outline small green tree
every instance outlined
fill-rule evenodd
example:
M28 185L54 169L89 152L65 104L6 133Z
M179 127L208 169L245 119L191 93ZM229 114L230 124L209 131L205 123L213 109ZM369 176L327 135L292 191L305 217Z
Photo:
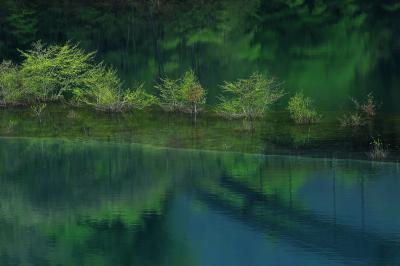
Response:
M181 89L183 104L190 112L196 116L198 112L198 106L205 104L206 98L206 93L204 89L198 81L196 76L193 71L187 71L184 75L181 82Z
M123 100L123 94L121 88L121 83L115 70L110 68L108 69L100 64L87 71L84 76L82 76L80 87L76 87L73 91L74 99L76 103L83 103L92 106L101 111L114 112L122 111L124 107Z
M221 97L221 103L217 106L216 111L219 115L229 118L244 118L252 120L263 116L270 106L283 96L284 92L281 88L281 84L273 78L268 78L259 73L254 73L247 79L241 79L235 82L225 82L222 88L225 93L229 95L228 97Z
M313 101L309 97L305 97L303 93L301 92L297 92L289 101L288 106L288 110L292 119L298 124L310 124L319 121L320 117L320 116L315 109L313 105Z
M179 111L190 112L196 116L199 111L199 107L205 103L206 99L206 92L199 82L194 72L190 70L184 73L184 75L180 78L175 80L166 78L167 79L161 79L161 81L156 87L160 93L160 104L163 109L170 111Z
M175 80L167 78L163 79L161 79L160 83L155 86L155 88L159 90L160 96L160 105L164 110L171 111L176 111L182 109L183 102L182 95L180 88L180 83L179 79Z

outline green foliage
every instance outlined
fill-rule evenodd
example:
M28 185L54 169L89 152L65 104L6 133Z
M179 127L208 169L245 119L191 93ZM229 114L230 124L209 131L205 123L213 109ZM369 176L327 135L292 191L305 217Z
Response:
M299 92L298 91L289 101L288 106L288 110L292 119L298 124L309 124L317 122L320 118L320 116L315 109L312 102L311 98L307 97L305 97L303 93Z
M386 158L388 154L387 148L385 148L381 140L378 137L377 139L373 138L371 144L371 150L368 155L369 155L370 158L374 160L382 160Z
M87 81L89 84L94 83L86 90L76 89L74 90L75 100L76 103L83 103L95 107L97 110L109 112L119 112L132 109L144 109L157 103L156 97L145 92L142 85L135 89L130 89L123 91L120 86L115 70L111 69L103 69L103 75L99 81L96 77L96 73L102 72L94 72Z
M185 106L186 110L190 110L191 113L197 114L199 105L205 104L206 100L206 93L203 87L202 87L193 71L187 71L184 75L181 82L181 91L183 102L184 107Z
M163 79L161 79L161 82L154 87L159 90L160 94L160 106L164 109L168 111L176 111L181 109L183 100L182 101L182 96L179 83L179 80L175 80L167 78Z
M76 87L73 91L74 101L79 104L83 103L92 106L101 111L114 112L122 111L124 107L122 89L121 91L120 81L115 70L106 68L100 64L86 72L82 80L83 87Z
M284 91L280 88L280 84L273 78L267 78L263 75L259 73L254 73L247 79L242 79L235 82L226 82L222 87L226 94L230 94L229 98L221 97L221 103L218 105L216 110L219 115L229 118L243 118L250 119L259 118L263 116L270 106L284 95Z
M190 112L195 114L199 111L198 107L205 104L206 98L206 92L199 82L194 72L192 70L185 72L182 78L174 80L166 78L161 80L160 84L156 85L156 87L160 93L160 103L161 107L168 111L183 111Z
M24 58L21 67L16 66L9 62L3 62L0 66L0 99L2 104L20 104L45 102L62 98L69 98L76 104L84 104L92 106L98 110L112 112L121 111L125 109L142 109L156 103L156 98L146 93L141 85L137 90L130 90L123 92L121 88L121 82L115 69L106 67L103 63L95 63L93 59L94 53L86 53L75 45L66 44L61 46L54 45L50 46L45 46L40 42L36 42L31 50L25 52L21 52ZM39 116L42 110L39 105L35 105L32 109L33 113Z
M133 90L128 90L124 95L123 100L125 104L128 108L137 109L144 109L158 103L158 101L156 97L150 94L146 93L144 89L143 90L143 85L140 85L137 89Z
M93 59L94 53L86 53L75 45L71 45L67 43L61 46L56 45L46 46L39 42L35 42L31 50L25 52L21 52L24 58L21 68L21 73L24 90L28 98L40 101L44 101L58 99L63 95L70 93L75 87L83 88L87 87L86 81L92 77L94 71L96 76L100 78L103 74L104 70L101 66L94 64Z
M35 117L40 118L42 115L44 111L47 106L47 104L45 103L37 103L39 104L32 105L31 108L32 113Z
M16 104L21 101L23 97L23 93L21 89L20 75L18 67L12 63L8 61L3 61L0 65L0 105Z

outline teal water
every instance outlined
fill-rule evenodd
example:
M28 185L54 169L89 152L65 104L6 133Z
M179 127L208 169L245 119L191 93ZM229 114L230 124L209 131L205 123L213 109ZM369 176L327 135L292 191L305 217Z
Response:
M266 156L241 153L164 148L134 144L116 144L92 141L76 141L56 139L17 138L0 138L0 265L7 265L400 265L400 216L398 209L400 182L399 164L346 160L316 159L292 156Z

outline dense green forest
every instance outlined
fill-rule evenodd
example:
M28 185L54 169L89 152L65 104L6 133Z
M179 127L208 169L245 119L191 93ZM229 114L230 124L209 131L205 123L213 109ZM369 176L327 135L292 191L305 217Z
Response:
M28 49L32 43L38 40L51 44L60 44L70 40L88 51L98 51L97 58L117 68L127 88L145 82L146 89L151 91L158 78L166 76L178 77L188 69L194 69L202 84L211 89L207 96L210 103L215 102L220 91L219 84L224 80L232 80L245 77L258 70L266 71L284 80L290 91L300 89L316 98L319 104L329 109L353 94L365 95L372 90L380 99L389 95L384 108L391 109L396 108L394 102L400 96L396 89L398 82L398 66L392 63L399 59L399 20L400 2L395 0L380 1L372 0L364 1L358 0L334 1L322 0L226 1L164 1L160 0L138 1L24 1L2 0L0 6L0 58L21 60L17 49Z

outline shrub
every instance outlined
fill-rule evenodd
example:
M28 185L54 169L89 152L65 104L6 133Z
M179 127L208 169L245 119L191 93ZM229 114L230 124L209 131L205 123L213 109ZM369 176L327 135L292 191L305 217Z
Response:
M46 103L37 103L39 104L32 105L31 108L32 113L35 117L40 118L41 118L41 117L43 113L43 112L47 106Z
M365 125L368 120L368 119L373 118L376 114L376 106L375 101L373 96L370 92L367 96L367 100L363 103L359 103L356 99L350 98L353 103L354 107L354 111L351 112L347 114L344 114L342 118L339 119L341 123L342 126L347 127L351 126L352 127L358 127L364 125Z
M205 91L198 81L196 76L193 71L187 71L184 75L181 82L181 89L183 104L187 110L196 115L198 112L198 106L205 104L206 98L206 93Z
M229 98L221 97L221 103L217 106L216 111L219 115L229 118L242 118L251 119L262 117L266 111L270 106L284 95L284 91L280 88L280 84L273 78L267 78L261 74L257 73L253 73L248 79L242 79L235 82L225 82L222 88L224 92L230 96Z
M19 104L17 103L21 102L24 95L21 89L20 76L19 68L15 65L8 61L3 61L0 65L0 105Z
M21 75L24 93L28 99L38 101L44 101L57 99L77 87L84 87L83 82L88 71L95 71L99 69L93 60L94 53L86 53L75 45L71 45L67 43L61 46L55 45L46 46L39 42L35 42L31 50L25 52L21 52L24 60L21 66Z
M106 69L103 65L99 65L87 73L83 82L85 89L76 88L73 92L74 96L74 101L79 104L81 103L89 105L100 111L113 112L119 112L130 109L143 109L157 103L157 98L145 92L142 85L135 90L129 89L126 91L122 91L120 81L115 70L113 69Z
M367 96L367 99L365 103L361 104L361 109L365 114L367 117L371 118L375 116L376 114L376 106L374 98L372 94L370 92Z
M368 155L369 155L370 158L374 160L382 160L386 158L388 153L381 140L373 138L372 142L371 143L371 150Z
M202 87L193 71L186 71L182 78L176 80L168 79L161 79L161 83L156 86L160 93L160 106L164 109L168 111L183 111L192 113L197 114L199 110L199 106L205 104L206 97L206 93L203 87Z
M342 118L339 119L342 126L345 127L359 127L365 124L366 123L364 118L358 113L347 113L349 114L344 114Z
M24 60L20 68L8 62L3 62L0 66L0 103L4 104L33 103L37 104L32 107L33 113L40 115L41 111L39 103L67 97L77 104L86 104L94 107L98 110L112 112L124 110L122 109L133 108L142 109L156 102L155 97L148 94L143 90L142 86L135 90L129 90L126 92L121 91L121 82L115 69L105 67L103 63L95 63L93 58L95 53L86 53L75 45L66 44L61 46L56 45L46 46L39 42L33 44L31 51L22 52Z
M312 100L308 97L306 97L300 92L301 93L296 93L290 100L289 99L288 110L292 119L298 124L309 124L317 122L320 118L320 116L317 112L313 106L313 104Z
M182 94L180 88L179 84L179 80L175 80L167 78L163 79L161 79L161 81L158 85L154 86L159 90L160 94L160 105L164 110L171 111L176 111L181 109L183 104Z
M145 92L144 88L143 90L143 85L140 85L137 89L133 90L129 90L125 92L123 100L125 105L129 108L136 109L144 109L158 103L157 98L154 96Z
M73 90L74 100L77 104L82 103L95 107L97 110L111 112L117 112L122 111L124 107L123 96L120 81L115 70L106 68L101 64L99 64L87 71L81 80L81 87L78 87Z

